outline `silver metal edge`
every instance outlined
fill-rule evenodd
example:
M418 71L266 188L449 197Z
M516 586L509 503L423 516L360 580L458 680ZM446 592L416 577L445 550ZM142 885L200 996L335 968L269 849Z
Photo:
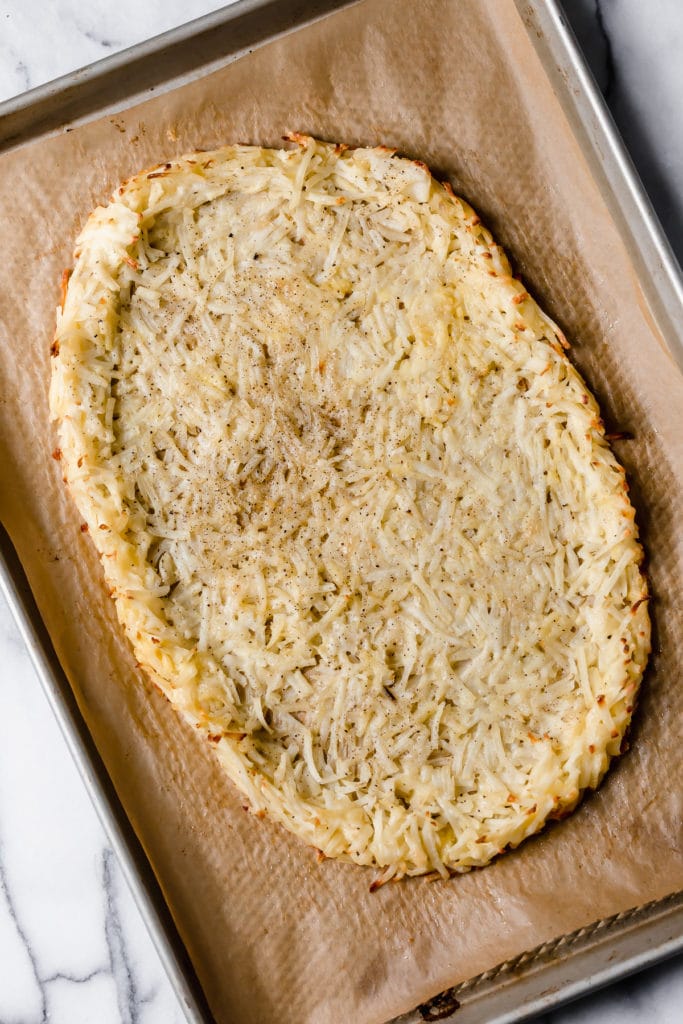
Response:
M0 103L0 152L34 139L84 122L90 118L125 109L154 93L161 93L205 75L237 59L257 47L330 14L360 0L238 0L232 4L132 46Z
M108 840L113 850L188 1024L213 1024L214 1020L148 859L124 810L79 709L69 682L58 660L15 549L4 526L0 525L0 588L26 648L44 694L57 722Z
M144 93L163 90L204 75L255 47L360 0L239 0L235 3L0 103L0 151L110 109L128 108ZM677 261L604 102L556 0L513 0L572 128L588 144L589 163L603 197L649 287L646 292L654 314L677 362L683 367L683 280ZM36 607L32 609L13 578L0 530L0 584L42 686L169 977L190 1024L205 1024L212 1019L186 956L181 955L168 930L177 935L160 890L78 710L69 685L57 661ZM602 921L526 953L448 991L463 998L457 1024L515 1024L683 950L683 898L674 913L676 933L652 948L644 948L596 973L588 974L549 993L553 977L572 956L594 954L599 944L619 945L620 921L633 919L640 935L669 912L668 903L674 896ZM198 36L213 33L244 18L246 23L219 57L211 47L183 69L168 72L167 61L197 42ZM504 986L519 986L532 975L542 974L544 991L517 1008L490 1016L484 1006ZM103 93L136 62L148 62L153 66L142 87L132 93L127 82L121 83L120 103L103 103ZM278 10L286 15L264 36L262 19ZM395 1019L395 1024L410 1024L427 1019L418 1009ZM561 945L572 947L562 961L540 962ZM607 930L596 944L594 932ZM462 1013L470 1005L476 1016Z
M567 935L560 936L499 965L444 992L387 1024L420 1024L425 1020L455 1021L459 1024L516 1024L587 994L679 953L683 947L683 893L674 893L668 897L603 919ZM441 1015L430 1017L433 1008L437 1013L440 1006Z
M585 60L572 30L557 0L513 0L565 115L579 144L603 199L626 244L644 294L672 358L683 371L683 277L678 262L605 101Z

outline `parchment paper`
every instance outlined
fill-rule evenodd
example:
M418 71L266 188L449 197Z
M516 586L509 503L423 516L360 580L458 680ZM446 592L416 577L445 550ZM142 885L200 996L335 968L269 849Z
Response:
M681 536L678 526L683 458L683 382L660 343L633 269L511 1L368 0L262 49L195 83L129 110L12 152L0 158L0 222L4 241L0 270L0 355L1 513L30 577L41 611L115 785L152 862L219 1024L377 1024L537 943L683 887L681 846L683 753L680 706ZM525 282L573 341L573 357L598 396L607 422L635 435L616 447L628 470L655 593L656 648L633 729L631 750L575 815L483 870L445 882L405 881L369 894L372 871L316 858L313 852L278 827L244 813L239 795L218 771L209 750L137 671L103 585L97 557L62 486L59 463L49 457L57 441L47 418L49 352L61 270L70 263L74 239L88 212L132 172L181 152L236 141L275 145L288 128L351 143L384 143L429 163L472 203L510 253Z

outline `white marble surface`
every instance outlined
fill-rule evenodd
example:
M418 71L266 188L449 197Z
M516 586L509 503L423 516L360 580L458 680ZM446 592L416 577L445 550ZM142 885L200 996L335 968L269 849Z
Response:
M0 870L0 1024L180 1024L183 1017L35 677L5 604L0 598ZM683 5L679 0L564 0L566 9L677 252L683 258ZM113 4L98 0L88 5L70 0L4 0L0 4L0 100L220 6L210 0L120 0ZM545 1024L680 1024L683 1020L683 958L677 958L540 1019Z

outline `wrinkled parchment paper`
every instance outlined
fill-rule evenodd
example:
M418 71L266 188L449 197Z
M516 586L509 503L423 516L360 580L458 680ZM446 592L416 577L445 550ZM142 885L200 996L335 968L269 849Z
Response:
M683 465L683 380L661 345L629 257L595 187L512 2L473 0L369 0L250 54L215 74L129 110L21 148L0 158L0 219L4 249L0 267L0 512L25 565L47 626L117 790L146 849L219 1024L376 1024L409 1009L439 991L559 934L683 887L681 844L683 753L679 658L681 646L681 476ZM572 339L574 359L599 397L607 423L635 435L615 446L628 471L649 562L657 646L632 733L632 749L574 815L483 870L445 882L413 881L389 885L370 896L371 871L330 861L318 864L314 853L280 828L243 812L239 795L217 769L209 749L142 677L122 636L94 552L61 482L59 463L50 457L57 441L47 416L49 352L61 271L70 264L74 239L88 213L127 175L182 152L237 141L275 145L289 128L351 143L384 143L427 162L469 200L508 250L525 283Z

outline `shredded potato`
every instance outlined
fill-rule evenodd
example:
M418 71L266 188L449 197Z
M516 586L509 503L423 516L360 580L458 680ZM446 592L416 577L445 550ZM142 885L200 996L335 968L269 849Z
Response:
M564 338L512 275L506 258L468 205L430 177L427 168L382 148L352 150L293 135L294 150L233 146L176 160L130 179L85 225L58 320L51 397L68 484L102 558L105 575L136 657L177 708L209 737L228 775L250 801L325 854L386 868L382 877L480 867L575 805L584 789L596 786L623 740L649 650L649 624L637 532L622 469L607 446L596 403L562 351Z

